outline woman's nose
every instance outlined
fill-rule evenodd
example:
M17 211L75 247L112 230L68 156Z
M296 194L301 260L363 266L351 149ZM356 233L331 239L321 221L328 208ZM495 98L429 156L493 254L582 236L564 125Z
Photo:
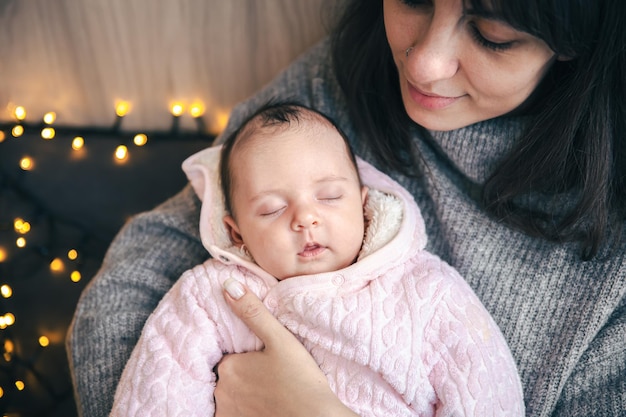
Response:
M430 24L423 28L417 40L407 52L407 65L409 73L413 81L417 83L424 84L451 78L456 74L459 68L459 55L457 34L454 27L450 27L450 23L431 21Z

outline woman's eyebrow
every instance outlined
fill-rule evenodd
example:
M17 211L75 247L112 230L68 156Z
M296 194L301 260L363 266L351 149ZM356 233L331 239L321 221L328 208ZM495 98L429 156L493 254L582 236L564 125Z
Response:
M502 16L490 10L485 9L481 9L480 11L470 8L464 8L464 13L463 11L464 16L469 17L477 17L483 19L496 21L504 23L509 24Z

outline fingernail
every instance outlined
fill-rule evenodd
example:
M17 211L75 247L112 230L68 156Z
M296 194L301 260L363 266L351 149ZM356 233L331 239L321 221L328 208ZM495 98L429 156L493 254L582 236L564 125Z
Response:
M233 278L229 278L223 282L223 287L230 296L236 300L240 299L246 292L242 284L238 281Z

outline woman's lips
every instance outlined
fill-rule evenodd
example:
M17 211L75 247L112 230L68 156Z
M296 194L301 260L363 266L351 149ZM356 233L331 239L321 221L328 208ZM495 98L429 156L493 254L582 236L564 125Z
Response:
M437 110L442 109L449 106L461 98L463 96L455 97L448 97L440 96L435 94L423 92L416 88L414 86L407 82L408 88L409 93L412 99L419 105L427 109L432 110Z

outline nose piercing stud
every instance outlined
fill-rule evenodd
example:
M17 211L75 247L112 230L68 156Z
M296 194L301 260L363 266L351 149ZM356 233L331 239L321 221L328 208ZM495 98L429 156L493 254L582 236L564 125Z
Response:
M406 57L408 58L410 53L413 49L413 47L410 47L406 49L405 52Z

